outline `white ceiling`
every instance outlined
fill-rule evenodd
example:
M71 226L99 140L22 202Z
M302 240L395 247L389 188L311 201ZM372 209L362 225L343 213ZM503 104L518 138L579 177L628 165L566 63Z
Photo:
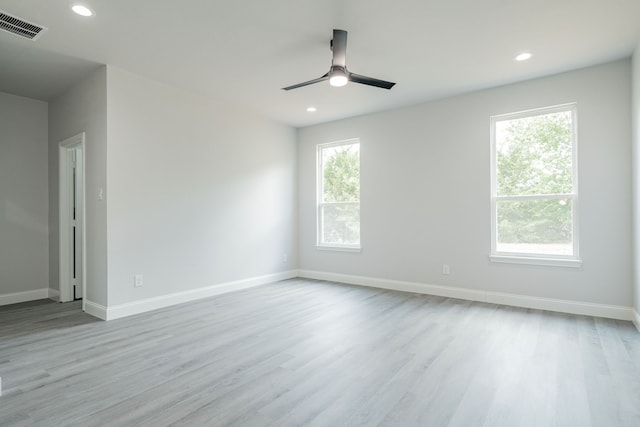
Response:
M0 0L0 10L49 29L34 42L0 30L0 91L48 101L101 64L107 64L171 85L263 114L278 121L297 127L398 107L600 63L630 56L640 37L640 0L363 0L125 0ZM352 83L342 88L333 88L326 82L286 92L281 87L315 78L327 73L332 59L329 44L333 28L348 30L347 63L350 71L398 83L391 91ZM97 12L93 18L82 18L69 10L73 3L83 3ZM512 57L524 50L533 51L533 59L517 64ZM316 113L305 112L310 104L318 108Z

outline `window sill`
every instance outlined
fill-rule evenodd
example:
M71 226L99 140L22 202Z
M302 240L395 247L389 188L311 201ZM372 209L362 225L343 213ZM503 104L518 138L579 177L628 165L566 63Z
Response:
M582 267L582 261L579 259L563 259L553 258L535 257L511 255L491 255L490 258L491 262L521 264L544 266L577 268Z
M361 252L361 247L359 246L338 246L320 245L316 245L316 249L318 250L327 251L348 252L357 253Z

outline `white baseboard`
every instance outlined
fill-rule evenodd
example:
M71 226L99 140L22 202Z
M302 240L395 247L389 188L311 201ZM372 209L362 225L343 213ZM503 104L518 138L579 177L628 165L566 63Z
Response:
M102 319L107 320L112 320L145 312L173 305L195 300L244 289L283 280L297 277L297 271L288 271L284 272L272 274L251 278L175 293L108 307L106 309L96 304L90 309L94 312L90 312L87 303L86 312ZM104 318L102 311L104 309Z
M298 277L329 281L364 286L447 297L520 307L607 318L630 321L634 319L634 310L630 307L608 305L576 301L555 299L471 289L411 282L372 278L368 277L304 270L298 270ZM635 312L635 318L636 328L640 323L640 318Z
M98 318L102 320L107 320L107 309L105 306L98 304L84 298L83 303L83 309L86 313Z
M42 299L47 299L49 294L49 288L43 288L35 290L21 292L4 294L0 294L0 306L18 303Z
M634 309L633 312L633 320L632 320L639 333L640 331L640 313Z
M59 296L59 292L57 289L49 288L48 289L48 298L52 300L57 302L60 300Z

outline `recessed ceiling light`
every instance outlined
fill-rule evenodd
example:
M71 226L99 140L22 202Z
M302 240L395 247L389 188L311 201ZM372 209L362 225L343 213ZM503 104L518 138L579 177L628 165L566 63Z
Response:
M519 62L528 60L529 59L533 56L532 55L530 52L523 52L519 54L514 58L514 59Z
M312 106L308 106L310 107L307 107L306 111L309 112L316 112L317 110L317 108Z
M92 10L85 6L79 4L75 4L77 5L72 6L72 10L77 14L86 17L92 16L95 14Z

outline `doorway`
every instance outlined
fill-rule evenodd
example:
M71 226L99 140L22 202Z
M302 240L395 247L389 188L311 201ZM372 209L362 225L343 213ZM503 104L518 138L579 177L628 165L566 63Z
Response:
M59 270L60 302L65 302L83 299L82 306L84 311L84 298L86 291L85 269L86 261L85 246L85 162L84 156L85 148L85 134L81 133L59 143L59 257L60 261Z

